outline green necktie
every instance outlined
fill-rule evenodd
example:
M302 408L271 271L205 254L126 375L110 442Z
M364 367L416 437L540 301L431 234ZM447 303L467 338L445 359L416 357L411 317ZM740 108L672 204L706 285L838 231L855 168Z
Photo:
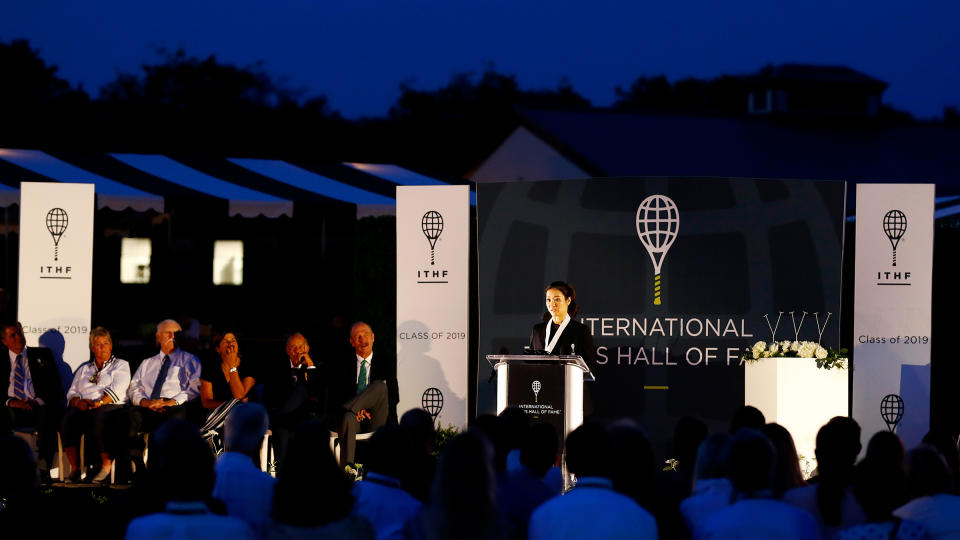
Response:
M362 359L357 384L357 394L362 393L365 389L367 385L367 361Z

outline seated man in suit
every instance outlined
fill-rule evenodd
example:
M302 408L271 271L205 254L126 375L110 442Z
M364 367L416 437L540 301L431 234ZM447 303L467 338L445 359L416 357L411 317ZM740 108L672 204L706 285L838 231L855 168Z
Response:
M286 356L281 360L269 362L263 369L261 376L264 382L263 401L269 414L273 445L277 463L282 464L291 435L303 420L323 414L322 408L326 401L322 378L319 370L310 354L309 343L301 333L293 333L286 342Z
M330 410L333 414L340 443L340 460L342 465L353 462L357 434L361 422L366 419L371 421L373 430L387 422L396 423L396 407L399 400L399 394L396 373L396 357L378 357L375 361L373 353L374 334L370 326L363 322L357 322L350 329L350 343L354 350L344 361L334 363L330 368L329 383ZM337 409L343 412L337 417Z
M155 336L161 351L156 355L143 360L131 379L128 391L130 422L130 433L133 438L138 432L151 432L166 420L173 418L182 419L186 417L186 403L199 397L201 365L196 356L179 349L175 340L175 333L180 331L181 327L176 321L167 319L159 323Z
M6 353L0 361L0 380L6 382L5 414L10 414L13 428L34 427L38 434L38 450L42 479L49 479L48 469L57 445L57 433L63 408L63 388L55 360L49 348L27 347L22 326L19 322L11 321L0 324L0 340Z

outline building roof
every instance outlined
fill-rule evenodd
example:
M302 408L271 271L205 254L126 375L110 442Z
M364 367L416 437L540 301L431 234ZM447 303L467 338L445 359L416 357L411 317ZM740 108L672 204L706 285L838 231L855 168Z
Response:
M768 66L745 79L750 83L809 83L856 86L867 86L881 91L889 85L885 82L874 78L846 66L836 66L801 64L784 64L775 66Z

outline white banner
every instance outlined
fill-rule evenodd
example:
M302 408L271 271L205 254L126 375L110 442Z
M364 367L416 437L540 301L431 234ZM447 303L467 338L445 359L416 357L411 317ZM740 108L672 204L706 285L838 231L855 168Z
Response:
M856 210L853 403L853 415L862 427L864 445L875 432L895 427L907 448L917 445L929 428L930 395L931 307L935 184L858 184Z
M399 415L412 408L424 408L434 416L438 426L452 425L464 428L467 418L469 299L469 186L398 186L396 194L397 252L397 352L400 399L398 410Z
M94 205L94 184L22 182L21 186L18 309L18 319L23 325L28 345L49 347L58 361L62 358L72 371L90 358L88 342L91 313Z

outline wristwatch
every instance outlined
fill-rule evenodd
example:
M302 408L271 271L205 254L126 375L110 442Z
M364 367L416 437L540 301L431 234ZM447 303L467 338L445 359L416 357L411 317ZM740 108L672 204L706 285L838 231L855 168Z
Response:
M238 371L237 367L232 367L231 369L230 367L229 373L234 373Z

